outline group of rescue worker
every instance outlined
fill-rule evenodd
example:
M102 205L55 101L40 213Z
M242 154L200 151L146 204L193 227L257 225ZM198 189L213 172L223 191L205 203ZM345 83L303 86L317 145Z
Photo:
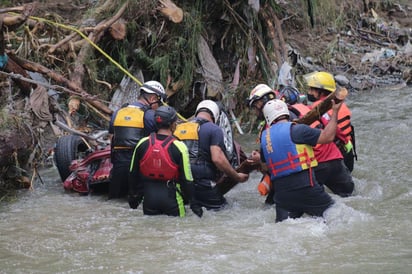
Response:
M220 112L218 104L211 100L203 100L197 106L194 118L183 123L177 123L177 114L174 108L163 103L167 95L162 85L156 81L148 81L141 86L138 101L121 108L113 113L108 132L112 134L111 151L111 158L113 165L110 177L109 190L109 199L115 199L127 196L130 208L136 209L143 201L143 211L145 215L157 215L161 214L184 217L186 213L185 205L190 205L190 209L200 218L203 213L203 208L210 210L220 210L228 203L215 186L220 174L224 174L239 182L248 181L248 174L238 173L231 165L225 154L225 142L222 129L216 124L219 118Z
M354 129L351 123L351 112L344 102L336 103L332 101L332 109L323 115L320 120L315 122L310 125L298 124L293 121L303 116L338 88L332 74L322 71L308 74L304 76L308 88L307 99L311 104L302 103L300 93L293 87L285 86L276 91L264 84L257 85L252 91L248 99L248 105L255 110L257 116L265 119L266 124L262 126L259 140L261 149L252 153L255 161L261 161L266 172L258 188L262 195L267 195L266 203L276 205L276 221L281 221L287 218L296 218L306 214L314 216L321 216L334 202L330 195L325 191L324 186L328 187L333 193L343 197L351 196L355 188L351 174L356 154L354 144Z
M203 214L203 207L207 210L220 210L228 204L216 184L220 176L225 175L237 182L246 182L250 176L246 173L237 172L227 158L223 131L217 124L221 112L217 102L210 100L203 100L197 105L194 117L187 121L179 122L175 108L165 104L166 95L164 87L158 81L148 81L141 86L137 102L126 105L113 113L108 132L112 134L111 151L112 168L109 186L109 200L127 197L130 208L136 209L141 203L144 215L157 215L162 214L182 217L186 215L186 205L200 218ZM353 127L350 122L351 114L344 102L332 103L332 109L324 114L320 120L311 125L297 124L294 120L305 115L313 107L320 103L337 88L332 74L325 72L315 72L304 76L308 86L307 99L313 103L309 105L302 102L300 92L295 88L286 85L276 91L265 84L259 84L251 91L247 103L265 123L259 135L260 148L252 152L251 156L247 161L261 164L261 170L264 175L258 188L262 195L267 195L266 204L275 204L277 222L290 218L297 218L303 215L321 216L334 202L331 196L325 191L324 186L328 187L332 192L342 197L350 196L355 189L351 174L355 156Z

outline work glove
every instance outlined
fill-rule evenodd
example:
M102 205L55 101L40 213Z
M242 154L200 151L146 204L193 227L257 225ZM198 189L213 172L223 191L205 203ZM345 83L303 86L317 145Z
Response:
M196 203L190 203L190 208L194 214L195 214L200 218L201 218L203 214L203 210L199 203L194 202Z
M142 197L141 197L137 195L129 195L128 197L128 201L130 208L134 209L138 209L137 208L141 202L142 201Z
M349 140L344 146L345 152L348 153L353 149L353 145L351 141Z

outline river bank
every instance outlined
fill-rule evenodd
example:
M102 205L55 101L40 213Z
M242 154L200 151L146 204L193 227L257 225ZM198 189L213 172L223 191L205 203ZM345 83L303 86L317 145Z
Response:
M73 127L88 130L90 125L107 127L108 114L95 107L104 105L104 111L111 105L118 106L134 97L137 85L87 41L67 27L72 24L94 37L102 50L141 79L146 78L160 79L167 89L171 104L187 117L193 114L193 107L201 94L223 100L227 108L233 111L244 131L251 132L254 118L243 102L253 86L264 81L276 89L279 84L278 74L283 60L289 64L297 85L304 91L303 74L316 70L325 70L344 77L342 83L351 91L365 92L385 87L399 88L410 84L412 63L411 34L412 24L411 7L407 0L397 3L390 1L306 1L269 1L260 7L259 1L214 1L176 1L177 6L184 10L184 20L180 23L172 22L160 12L157 1L140 1L119 7L112 1L43 1L30 10L19 8L33 16L10 15L17 20L16 25L2 28L4 38L2 43L8 55L37 62L39 73L28 73L42 89L25 90L11 74L1 74L0 114L0 153L0 198L9 193L13 198L12 190L30 187L36 177L35 170L51 161L55 140L64 133L52 123L58 118L71 123ZM129 31L123 40L114 40L109 30L101 32L107 20L113 20ZM44 21L50 12L60 19L66 28L61 28L56 20ZM10 7L20 4L20 1L11 1ZM122 100L114 102L114 97L119 94ZM50 82L57 85L51 87L42 85ZM26 22L29 32L25 31L22 22ZM102 15L102 9L110 15ZM129 85L121 86L129 80Z

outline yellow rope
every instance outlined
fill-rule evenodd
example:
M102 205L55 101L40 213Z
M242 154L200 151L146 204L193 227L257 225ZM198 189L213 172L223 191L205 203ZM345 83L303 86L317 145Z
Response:
M114 64L122 71L128 76L141 86L142 86L142 83L128 71L124 68L116 61L112 58L105 52L96 44L91 40L82 32L76 28L70 26L55 22L42 18L30 16L30 18L41 22L46 22L53 25L66 29L76 32L96 49L111 62Z
M84 39L89 43L96 49L111 62L115 65L123 72L133 80L141 86L143 85L141 81L140 81L135 77L127 70L124 68L116 61L105 52L96 44L91 40L82 32L78 29L74 27L59 23L55 22L42 18L31 16L30 17L31 19L36 20L40 22L44 22L69 30L73 31L77 33ZM178 117L183 121L187 121L187 119L181 115L182 114L177 113ZM166 106L169 105L165 102L164 103Z

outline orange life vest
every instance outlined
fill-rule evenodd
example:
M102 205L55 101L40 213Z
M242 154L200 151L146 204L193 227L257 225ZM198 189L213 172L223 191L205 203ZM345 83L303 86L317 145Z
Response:
M258 185L258 188L257 186L259 193L263 196L267 196L270 191L272 187L272 183L270 179L270 175L269 174L265 174Z
M344 135L351 140L352 125L351 124L351 112L345 103L343 103L340 110L338 114L338 126L341 130ZM329 110L327 114L332 115L332 110Z
M339 111L337 124L340 129L345 136L350 140L352 139L351 136L352 131L351 118L351 112L345 103L342 103L342 105ZM323 101L323 99L322 99L313 103L311 107L313 108L314 107ZM333 110L329 110L327 113L330 117L332 114Z

